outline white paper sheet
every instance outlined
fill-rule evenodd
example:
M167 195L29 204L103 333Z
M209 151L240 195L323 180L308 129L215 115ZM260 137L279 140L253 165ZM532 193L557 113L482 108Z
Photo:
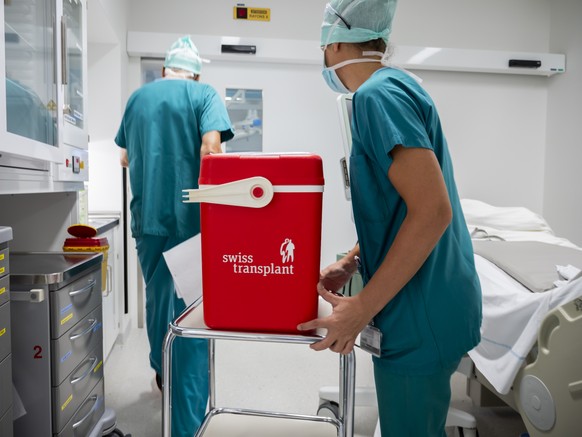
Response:
M163 253L166 262L174 280L177 295L185 301L187 307L202 295L202 275L201 238L201 234L197 235L189 239L169 250Z

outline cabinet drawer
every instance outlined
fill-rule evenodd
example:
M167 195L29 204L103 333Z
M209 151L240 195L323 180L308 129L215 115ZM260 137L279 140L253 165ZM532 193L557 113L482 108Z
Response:
M0 250L0 277L9 274L9 249L7 248L3 248L5 249Z
M100 380L86 399L82 403L81 407L75 412L73 416L60 433L54 435L57 437L85 437L89 435L91 430L95 427L103 415L105 410L104 403L104 391L103 380Z
M71 373L60 386L52 388L53 408L53 432L56 433L60 432L71 418L75 412L83 403L96 385L103 378L103 355L101 349L96 349L89 354Z
M9 301L10 297L9 288L10 283L9 282L9 277L7 274L6 276L0 277L0 305L1 305Z
M101 303L101 271L100 267L65 287L55 291L50 292L51 332L52 339L58 339L66 332Z
M0 361L10 354L11 350L11 334L10 311L10 303L8 302L0 306Z
M12 405L12 374L11 355L0 362L0 386L2 389L0 392L0 418L4 415ZM5 434L0 434L2 436Z
M99 306L81 320L71 329L57 340L51 341L53 363L51 367L52 377L52 386L59 386L63 381L86 356L93 350L97 349L102 350L102 308Z
M0 436L5 437L14 437L13 430L13 419L12 408L10 408L4 415L0 415Z

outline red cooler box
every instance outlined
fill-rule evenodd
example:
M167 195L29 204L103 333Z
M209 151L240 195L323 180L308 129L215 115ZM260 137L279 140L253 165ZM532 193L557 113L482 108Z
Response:
M291 333L296 333L297 324L317 318L318 298L316 288L319 277L320 263L322 203L324 181L321 158L317 155L302 153L276 154L249 153L208 155L202 159L198 190L186 190L185 202L201 202L202 268L204 319L208 327L215 329Z

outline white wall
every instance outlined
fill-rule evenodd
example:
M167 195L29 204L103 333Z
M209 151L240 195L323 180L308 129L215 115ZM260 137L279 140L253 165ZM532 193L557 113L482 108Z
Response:
M122 170L119 160L119 148L115 145L113 140L120 122L128 93L128 57L126 49L127 23L130 3L126 0L91 0L88 10L88 70L89 105L88 112L90 141L89 146L90 163L89 168L89 181L87 185L89 212L123 212L123 199ZM135 324L137 320L137 286L141 276L138 269L132 242L128 244L128 297L129 313L124 315L120 321L121 342L131 323ZM116 243L119 253L123 253L123 242L120 238ZM128 225L122 216L120 223L121 230ZM119 294L123 291L117 287Z
M578 0L555 0L550 2L552 7L551 22L551 51L567 53L567 73L551 81L549 92L547 125L548 129L546 155L546 178L543 213L557 234L567 236L577 244L582 246L582 194L582 172L580 168L582 161L582 138L580 134L580 125L582 118L582 49L582 2Z
M488 74L421 72L425 86L432 95L440 111L454 160L458 185L462 196L476 198L498 205L522 205L541 213L543 206L547 94L552 78ZM545 0L528 0L476 2L411 0L399 3L391 39L395 45L408 45L543 52L548 51L550 36L550 3ZM211 2L175 0L162 3L154 0L131 0L129 31L140 31L240 36L250 38L288 38L310 40L318 46L320 25L325 0L299 0L284 3L264 0L260 5L271 8L272 19L271 23L237 21L232 18L232 2L220 0ZM291 83L282 83L283 87L302 87L298 79ZM326 124L321 120L320 129L336 129L338 125ZM285 117L283 105L280 116Z
M392 40L394 44L475 49L539 51L547 51L549 47L549 14L551 2L544 0L516 0L508 1L502 0L478 1L438 0L400 0L393 24Z
M424 80L423 84L437 104L454 162L457 184L462 197L474 198L499 206L520 205L541 213L543 205L543 187L544 181L547 89L553 78L503 75L497 74L417 72ZM395 46L408 45L473 49L547 52L549 48L550 3L545 0L530 0L475 2L413 0L399 2L393 27L392 42Z
M2 206L0 210L0 224L12 227L13 233L13 239L10 244L10 250L15 252L44 251L61 251L66 238L71 238L67 231L69 226L79 223L78 198L78 192L59 192L57 193L45 193L4 195L0 196L0 202Z
M272 38L318 40L321 21L326 0L294 0L285 2L278 0L261 0L260 2L246 3L247 6L253 6L271 8L271 23L233 20L233 8L239 2L228 0L130 0L131 13L129 19L129 29L135 31L170 33L185 33L203 35L211 35Z
M119 162L119 151L113 140L121 118L127 94L127 69L128 57L125 49L126 45L128 2L116 0L98 0L91 3L88 13L88 55L89 107L88 111L90 140L89 147L90 159L88 193L89 211L122 211L122 172Z
M457 184L461 197L478 199L499 206L525 206L539 213L542 211L545 156L545 127L547 92L548 78L538 77L466 73L417 72L424 80L423 84L432 96L437 105L453 159Z

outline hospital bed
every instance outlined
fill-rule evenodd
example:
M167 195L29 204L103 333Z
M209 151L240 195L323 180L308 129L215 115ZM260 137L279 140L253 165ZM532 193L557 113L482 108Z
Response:
M556 237L544 219L526 208L495 207L479 201L463 199L462 206L475 249L475 262L483 293L482 342L463 359L457 371L467 376L467 392L474 404L485 407L506 404L520 413L530 437L564 437L580 435L579 417L582 412L582 273L576 274L576 267L582 270L582 250L566 239ZM477 435L475 417L451 407L446 424L457 428L464 437ZM320 389L320 414L333 414L335 391L331 386ZM356 391L356 406L375 406L374 389L358 387ZM556 265L573 264L569 280L558 274ZM355 293L353 282L343 291L347 294ZM377 428L375 437L381 436Z
M582 269L582 250L566 239L556 237L544 218L524 208L495 207L478 201L464 199L462 204L468 228L473 237L476 266L483 294L482 342L468 354L472 362L468 378L468 393L475 404L482 406L495 405L499 399L520 413L530 437L553 436L557 437L579 435L579 417L582 412L582 275L578 271ZM563 276L559 275L557 265L566 266L573 265L569 276L561 269Z

